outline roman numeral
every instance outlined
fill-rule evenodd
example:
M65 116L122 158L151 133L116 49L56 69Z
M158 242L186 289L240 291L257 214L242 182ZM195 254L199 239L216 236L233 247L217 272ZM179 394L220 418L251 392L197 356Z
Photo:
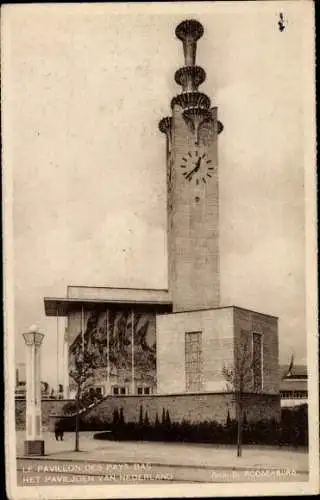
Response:
M214 168L212 167L208 167L208 170L214 170Z
M212 176L208 173L207 172L207 176L211 178Z
M181 168L186 168L186 165L180 165Z
M213 162L211 161L213 160L207 160L206 163L208 163L208 164Z
M206 181L204 177L202 177L202 180L205 184L206 182Z
M186 162L187 162L187 159L184 157L182 157L182 160Z
M189 157L192 157L191 153L189 151L188 153Z

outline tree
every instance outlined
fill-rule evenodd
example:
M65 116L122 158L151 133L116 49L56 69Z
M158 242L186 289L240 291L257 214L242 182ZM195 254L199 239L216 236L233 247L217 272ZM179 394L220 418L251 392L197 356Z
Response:
M245 410L244 409L243 418L243 425L246 426L248 425L247 415Z
M89 352L86 346L81 346L74 355L73 360L73 365L69 373L70 377L74 380L76 387L76 403L75 426L75 451L79 451L79 430L81 403L82 397L87 386L92 376L93 376L96 363L95 362L95 356L93 352Z
M148 413L146 410L145 414L144 423L145 426L149 426L149 422L150 424L149 420Z
M159 417L158 418L158 413L156 413L155 421L155 425L157 428L160 424Z
M231 426L231 420L229 408L228 409L228 410L226 422L226 426L229 427Z
M165 424L167 428L170 428L171 424L171 418L170 420L169 410L167 410L166 413L165 420Z
M142 426L144 421L143 420L143 409L142 405L140 405L139 418L139 425Z
M113 426L116 426L118 424L119 420L119 413L117 408L115 408L113 412L113 418L112 422Z
M166 424L166 413L164 408L163 407L162 413L162 417L161 422L163 426Z
M122 426L125 423L124 418L124 412L123 407L120 408L119 418L119 422Z
M237 456L242 457L242 441L244 412L244 395L247 390L252 390L254 365L253 360L253 355L251 347L251 338L250 333L241 329L241 333L235 342L235 358L234 363L227 365L225 364L222 369L222 374L227 383L227 388L235 392L237 431Z

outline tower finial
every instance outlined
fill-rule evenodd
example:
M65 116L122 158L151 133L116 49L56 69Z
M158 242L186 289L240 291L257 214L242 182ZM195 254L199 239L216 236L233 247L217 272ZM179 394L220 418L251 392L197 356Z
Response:
M197 40L202 37L204 30L202 25L200 22L190 19L192 20L186 20L180 23L177 27L175 31L176 35L183 43L185 62L185 66L194 66L196 59L196 54Z

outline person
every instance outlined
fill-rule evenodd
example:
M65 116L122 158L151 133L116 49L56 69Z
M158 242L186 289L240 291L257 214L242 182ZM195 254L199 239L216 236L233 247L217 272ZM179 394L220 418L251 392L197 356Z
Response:
M57 423L56 421L54 430L56 442L57 441L59 440L59 434L58 421Z
M55 438L57 442L60 439L62 441L64 437L64 431L62 430L61 423L57 422L55 424L55 428L54 433L55 431Z

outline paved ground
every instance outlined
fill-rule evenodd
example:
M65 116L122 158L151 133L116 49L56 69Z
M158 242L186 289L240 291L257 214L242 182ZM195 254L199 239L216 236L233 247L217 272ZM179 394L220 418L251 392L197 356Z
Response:
M265 447L244 447L242 458L237 458L235 447L222 447L204 444L132 442L122 442L93 440L93 432L81 432L80 437L80 452L74 452L74 433L66 433L63 442L57 442L52 434L44 433L46 458L30 459L23 458L23 448L24 432L17 432L18 477L21 484L34 484L32 481L36 481L40 484L72 483L77 484L82 481L109 483L156 481L224 482L263 481L299 481L308 480L308 454L304 451Z

